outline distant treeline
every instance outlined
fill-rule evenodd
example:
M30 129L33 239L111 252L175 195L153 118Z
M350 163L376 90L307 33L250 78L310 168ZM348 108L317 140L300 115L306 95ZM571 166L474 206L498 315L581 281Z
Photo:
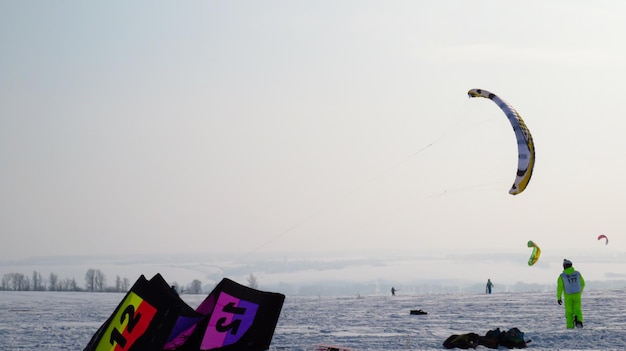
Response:
M33 271L32 275L27 275L20 273L8 273L3 275L0 285L0 291L73 291L96 292L127 292L131 286L130 281L124 277L116 276L114 285L109 286L105 275L100 269L89 269L85 272L84 283L82 286L77 282L75 278L59 278L57 274L50 273L46 280L39 271ZM181 288L177 282L173 282L172 286L178 293L198 294L202 293L202 283L196 279L186 286L186 288Z

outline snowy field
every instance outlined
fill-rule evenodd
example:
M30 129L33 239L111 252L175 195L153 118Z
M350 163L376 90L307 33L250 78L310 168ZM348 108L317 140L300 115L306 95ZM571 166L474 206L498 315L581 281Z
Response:
M452 334L474 332L482 335L490 329L506 329L517 327L525 333L527 339L532 339L528 349L543 350L626 350L626 314L623 309L626 294L625 290L589 290L583 295L584 329L566 330L562 306L557 305L554 292L474 294L450 294L382 296L307 297L287 296L272 343L271 350L309 351L317 343L335 344L357 350L441 350L443 341ZM124 294L104 293L23 292L0 292L0 350L82 350L98 327L109 317ZM205 295L181 295L192 307L196 307ZM410 315L410 309L423 309L429 315ZM477 349L490 350L480 345Z

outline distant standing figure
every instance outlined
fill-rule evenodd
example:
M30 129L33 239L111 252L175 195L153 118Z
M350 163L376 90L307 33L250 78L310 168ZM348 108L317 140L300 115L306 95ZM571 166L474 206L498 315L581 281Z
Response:
M171 289L177 296L178 294L178 292L175 285L171 285Z
M391 291L392 296L395 296L396 289L393 287L392 286Z
M564 295L566 326L569 329L573 329L574 327L581 328L583 327L583 316L581 306L581 299L585 284L584 279L580 272L576 271L572 266L572 262L568 259L564 259L563 264L563 271L557 279L557 301L559 305L563 305L562 296Z
M494 285L489 278L488 281L486 285L486 292L487 294L491 294L492 290L492 288Z

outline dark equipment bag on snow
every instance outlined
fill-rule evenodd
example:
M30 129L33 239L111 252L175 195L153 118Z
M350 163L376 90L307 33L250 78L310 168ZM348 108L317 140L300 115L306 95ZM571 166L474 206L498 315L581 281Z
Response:
M502 334L501 335L499 344L506 347L510 349L519 348L527 348L527 341L524 340L524 333L517 328L512 328Z
M500 328L496 328L487 332L484 337L475 333L459 334L461 335L453 334L444 341L443 346L448 349L457 348L464 349L475 348L480 345L493 349L497 349L502 346L512 349L518 348L519 349L527 347L527 343L532 340L524 340L524 333L517 328L512 328L507 331L501 331Z
M452 335L445 340L443 344L447 349L458 348L464 349L475 348L479 345L478 342L479 335L475 333L468 333L466 334L456 335Z
M493 330L489 330L485 335L486 336L480 336L478 340L479 345L485 346L485 347L493 349L497 349L499 347L500 341L501 336L504 334L500 329L501 328L497 328Z

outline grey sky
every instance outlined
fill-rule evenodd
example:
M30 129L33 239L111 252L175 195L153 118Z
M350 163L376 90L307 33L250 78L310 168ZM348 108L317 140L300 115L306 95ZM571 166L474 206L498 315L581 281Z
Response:
M453 254L460 252L530 252L525 243L532 239L553 257L594 249L591 257L623 254L625 117L623 82L626 78L626 24L623 20L626 4L621 1L528 1L515 3L498 1L137 1L133 2L7 1L0 3L0 177L0 257L8 259L42 255L233 252L237 254L305 251L348 252L375 250ZM518 109L533 135L537 152L536 168L527 190L516 197L507 194L515 175L517 156L513 132L503 113L491 101L466 97L470 88L484 88L497 94ZM610 236L610 247L598 247L597 234Z

